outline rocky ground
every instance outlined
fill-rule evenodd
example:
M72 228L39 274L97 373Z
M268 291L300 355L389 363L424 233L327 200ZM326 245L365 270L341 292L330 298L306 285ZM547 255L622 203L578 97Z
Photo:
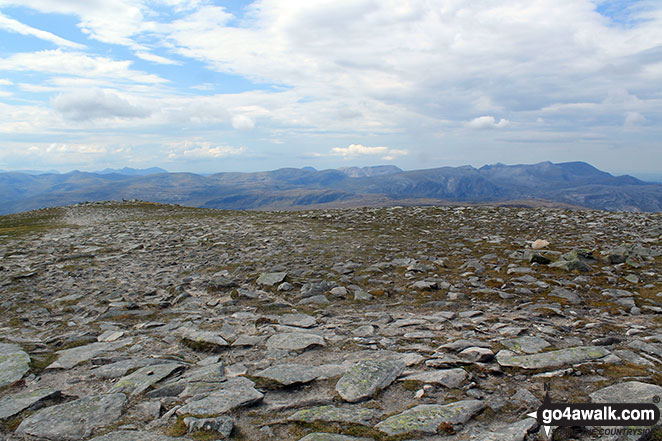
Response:
M83 204L0 217L0 439L129 441L186 439L285 440L544 440L544 429L526 415L539 407L547 383L554 402L659 401L662 391L662 215L512 208L388 208L266 213L214 211L136 202ZM598 440L588 429L554 429L554 440ZM659 427L651 439L662 439Z

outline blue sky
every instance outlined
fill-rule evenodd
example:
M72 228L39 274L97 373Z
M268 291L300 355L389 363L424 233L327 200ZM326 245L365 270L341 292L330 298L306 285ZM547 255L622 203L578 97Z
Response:
M165 0L0 0L0 169L97 170L109 167L162 167L175 172L251 171L310 165L320 169L357 165L395 164L405 169L469 164L586 161L612 173L662 172L662 4L657 0L626 1L586 0L354 0L316 1L273 0L243 1Z

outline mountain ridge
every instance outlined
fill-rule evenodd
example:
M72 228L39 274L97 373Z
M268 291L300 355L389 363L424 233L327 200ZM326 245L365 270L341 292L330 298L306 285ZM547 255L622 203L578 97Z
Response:
M503 203L509 201L537 200L601 210L662 212L662 185L645 182L628 175L614 176L583 162L554 163L541 162L536 164L496 164L475 168L471 166L445 167L405 171L393 166L354 167L338 169L288 168L251 173L225 172L206 175L182 172L157 172L158 168L138 170L125 168L106 173L73 171L69 173L32 175L18 172L0 173L0 214L86 201L134 199L209 208L234 209L298 209L314 206L370 205L374 203L398 205L404 201L425 200L429 203Z

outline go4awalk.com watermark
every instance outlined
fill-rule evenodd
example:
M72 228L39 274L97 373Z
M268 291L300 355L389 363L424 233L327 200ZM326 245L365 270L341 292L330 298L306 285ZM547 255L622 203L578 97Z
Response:
M646 403L552 403L549 397L549 386L545 385L545 399L537 411L527 415L537 419L538 423L544 427L545 432L548 437L552 427L559 426L592 427L591 431L600 436L609 435L644 435L649 434L660 419L660 410L657 405L659 397L654 398L654 402Z

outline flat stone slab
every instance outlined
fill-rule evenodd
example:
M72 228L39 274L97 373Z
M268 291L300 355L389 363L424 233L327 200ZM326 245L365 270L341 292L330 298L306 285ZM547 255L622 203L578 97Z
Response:
M120 379L109 392L117 392L126 393L132 396L139 395L156 383L164 379L174 372L179 369L183 369L183 366L177 363L169 363L143 367L139 369L131 374Z
M441 423L446 423L451 425L458 424L464 424L485 407L485 402L477 400L464 400L445 405L420 405L396 415L390 417L376 425L376 429L390 436L412 433L419 433L427 435L432 435L437 434L437 430Z
M320 379L343 375L348 369L341 365L333 365L311 366L296 364L283 364L281 365L276 365L255 373L254 377L272 381L284 386L307 383L317 379Z
M442 385L448 388L457 388L461 386L467 378L467 374L465 370L460 368L455 368L451 369L444 369L427 371L408 375L399 379L403 381L407 380L418 381L428 384L433 384Z
M315 326L317 322L315 318L309 315L305 314L285 314L279 318L280 324L290 326L305 328L309 328Z
M371 426L374 420L380 417L383 413L375 409L361 408L344 408L329 405L300 410L288 417L288 421L293 421L310 423L315 422L332 422L357 424L367 426Z
M0 388L14 383L22 378L29 370L30 357L19 345L0 343Z
M178 334L181 338L184 344L195 350L219 350L229 346L230 344L218 334L210 331L205 331L189 328L183 328L178 330Z
M58 396L60 392L54 389L39 389L33 391L20 393L3 397L0 401L0 419L5 419L13 416L32 406L36 403L44 399Z
M512 355L501 350L497 355L497 360L500 365L506 367L516 367L526 369L535 369L556 368L603 358L611 353L603 347L595 346L582 346L541 353L530 355Z
M57 351L58 358L55 362L48 366L48 369L71 369L77 365L89 360L100 355L108 352L117 350L132 343L133 339L129 338L112 342L97 342L86 345L68 349Z
M29 435L39 438L57 441L64 440L76 440L89 437L94 429L112 424L121 417L122 410L127 401L126 395L119 393L90 396L66 403L45 408L22 421L16 431L18 435L24 436Z
M219 415L226 413L234 409L261 401L264 395L253 387L254 383L245 378L240 377L229 379L219 385L219 389L214 391L204 398L196 400L191 399L183 406L177 410L177 415L196 415L200 416Z
M337 434L323 433L312 433L300 439L299 441L373 441L367 438L362 438Z
M287 272L274 272L270 273L263 273L259 276L257 280L257 284L262 285L269 286L273 286L280 283L284 281L287 276Z
M303 351L314 346L326 346L326 343L323 337L313 334L300 332L302 333L284 333L271 336L267 341L267 348L271 350L276 349L292 351Z
M531 417L518 422L504 425L502 428L491 429L489 433L483 433L471 436L471 441L523 441L526 439L528 432L538 425L537 421Z
M595 403L655 403L662 413L662 403L654 401L654 397L662 397L662 387L657 385L645 383L637 381L630 381L617 384L600 389L590 394L591 401ZM640 441L648 438L633 434L607 437L607 441ZM662 426L662 421L658 421L657 426Z
M188 438L177 437L175 438L166 436L159 433L153 433L145 431L124 430L112 432L92 439L89 441L188 441Z
M589 395L593 402L602 403L651 403L654 396L662 397L662 386L635 381L630 381L609 386L594 392ZM659 402L658 407L662 406Z
M400 360L365 360L357 363L349 369L349 371L340 378L336 385L336 390L342 399L349 402L359 402L370 398L374 393L387 387L405 370L405 363Z
M550 346L550 343L540 337L530 336L525 336L517 338L502 340L501 343L507 348L512 351L520 353L532 354L537 353Z

